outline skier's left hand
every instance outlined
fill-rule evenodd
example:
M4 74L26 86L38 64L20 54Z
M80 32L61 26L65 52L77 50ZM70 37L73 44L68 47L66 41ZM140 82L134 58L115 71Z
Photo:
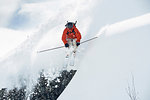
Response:
M80 45L80 42L78 42L76 43L77 47Z
M65 45L66 48L70 46L69 45L67 42Z

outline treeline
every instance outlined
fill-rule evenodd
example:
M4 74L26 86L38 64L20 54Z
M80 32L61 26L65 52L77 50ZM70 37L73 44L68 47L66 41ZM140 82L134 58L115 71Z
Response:
M15 88L13 89L8 91L7 88L2 88L0 91L0 100L28 100L26 99L35 100L56 100L66 87L76 72L76 70L72 70L68 72L68 71L65 70L61 72L59 77L55 78L54 80L50 81L45 77L43 73L41 73L39 79L38 78L38 83L35 85L33 90L31 94L27 96L26 93L26 87L19 88L21 89Z

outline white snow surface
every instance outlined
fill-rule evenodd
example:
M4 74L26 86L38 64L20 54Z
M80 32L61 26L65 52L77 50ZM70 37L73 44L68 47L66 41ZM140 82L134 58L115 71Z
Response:
M45 75L51 79L52 79L59 75L60 74L58 72L62 69L64 61L65 55L65 49L63 48L55 51L43 53L38 54L37 51L40 50L51 48L58 46L64 45L61 39L61 37L67 21L74 21L78 20L78 22L77 26L82 34L82 37L86 36L87 31L88 33L88 28L91 22L91 15L88 15L87 11L90 12L89 8L92 8L96 1L88 0L89 1L83 0L82 1L76 0L77 1L72 0L68 1L69 0L59 1L50 1L44 0L43 2L39 0L39 2L33 0L32 2L24 1L19 5L19 9L20 10L16 9L16 13L13 14L16 16L24 16L30 19L26 19L30 25L24 25L26 28L19 26L17 27L22 27L18 30L14 29L10 29L9 25L7 24L7 25L2 23L0 24L4 25L0 30L1 38L0 42L2 50L1 48L0 58L1 56L0 67L0 77L1 81L0 84L0 88L4 88L6 87L9 89L16 87L20 87L25 85L26 83L29 90L31 90L33 86L34 85L35 85L39 76L39 74L42 69L45 70ZM12 24L16 25L18 19L14 18L10 25L12 28ZM11 23L10 20L12 18L7 18L3 20L8 23ZM33 26L29 28L28 30L26 26ZM85 48L83 47L82 46L81 51ZM16 6L18 3L18 1L16 1ZM74 6L74 8L71 7Z
M76 74L70 83L64 91L60 96L58 100L97 100L128 100L129 98L127 94L127 90L128 86L132 86L132 75L134 76L135 80L136 87L137 97L140 98L148 100L149 96L147 92L150 91L148 85L150 82L149 78L147 76L149 72L149 64L150 64L148 60L150 56L149 50L150 48L147 41L150 36L148 27L150 26L150 22L149 20L145 21L145 23L145 27L141 27L144 25L137 23L136 25L132 23L136 23L140 20L130 21L129 22L130 19L117 23L115 23L111 25L107 25L102 28L96 36L97 37L102 38L97 40L92 44L97 43L90 50L86 56L83 60ZM116 35L122 33L127 34L129 35L123 35L110 37L113 35ZM142 38L146 39L142 41L142 44L139 40L141 36ZM133 20L138 18L136 17L131 19ZM145 17L149 17L148 13ZM136 38L135 35L140 35ZM144 52L146 47L147 48L146 52ZM137 30L141 32L136 33ZM125 24L128 22L130 25ZM135 28L137 25L138 29ZM119 30L116 30L116 26L117 28ZM149 22L149 24L146 24L148 22Z
M23 1L20 4L19 0L16 0L9 14L14 13L8 17L10 18L3 18L3 16L7 16L8 13L4 14L0 9L0 16L3 21L0 24L0 39L1 52L0 55L1 59L0 64L0 88L6 88L10 89L16 87L22 87L25 83L30 91L36 83L39 76L39 72L43 69L45 70L45 75L52 79L58 75L63 66L65 54L65 48L37 54L37 51L63 45L61 37L66 21L78 21L77 26L82 35L82 41L95 36L100 37L92 41L79 46L77 57L76 66L78 69L77 73L68 86L58 99L63 100L128 100L129 98L126 92L126 88L131 81L131 72L135 78L136 89L138 92L138 97L142 100L149 100L150 86L149 88L150 81L148 77L150 72L150 61L149 63L150 55L150 38L150 18L149 1L145 0L140 1L134 0L128 0L124 1L118 0L49 0L39 0ZM28 18L26 27L21 27L22 30L9 29L8 25L11 18L14 14L24 16ZM36 32L26 30L32 30L36 30ZM16 23L16 20L12 21Z
M138 100L149 100L150 86L149 88L150 81L148 77L150 72L150 67L149 69L150 63L149 61L150 57L150 52L149 54L150 46L149 47L150 39L149 29L150 25L150 12L136 16L136 10L133 8L139 9L144 9L138 5L135 5L139 3L139 2L132 0L131 2L128 0L122 3L118 1L120 0L115 0L111 2L110 0L106 0L101 4L99 8L103 8L105 10L101 11L101 10L96 12L95 16L98 16L96 20L102 21L92 24L95 25L103 23L104 21L108 22L110 16L111 22L103 27L97 32L96 37L100 37L97 40L89 44L88 52L86 52L86 55L81 63L79 68L76 74L70 83L57 100L130 100L129 95L128 97L127 91L128 83L132 88L132 74L135 79L135 86ZM133 9L127 9L127 5L130 8L131 4ZM107 10L110 15L106 17ZM138 13L142 11L139 10ZM96 13L100 13L99 15ZM100 26L102 25L97 25Z
M26 39L27 39L27 35L26 34L22 32L9 29L4 28L0 28L0 42L1 40L0 45L2 48L0 50L0 58L7 54L7 53L12 51L14 49L22 42ZM20 34L21 33L23 34Z

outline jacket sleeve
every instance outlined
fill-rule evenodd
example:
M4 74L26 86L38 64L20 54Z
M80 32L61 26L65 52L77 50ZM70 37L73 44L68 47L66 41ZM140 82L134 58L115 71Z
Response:
M67 42L66 37L66 33L67 35L66 29L63 31L62 40L65 45Z
M76 42L80 42L81 36L81 35L78 29L76 27L77 34L76 35L77 39Z

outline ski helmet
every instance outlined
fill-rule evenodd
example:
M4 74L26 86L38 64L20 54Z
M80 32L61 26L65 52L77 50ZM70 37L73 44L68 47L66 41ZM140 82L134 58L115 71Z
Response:
M68 22L67 20L67 24L65 26L68 28L73 28L73 24L75 26L77 22L77 20L74 24L74 22Z
M68 22L65 26L68 28L73 28L73 23L72 22Z

